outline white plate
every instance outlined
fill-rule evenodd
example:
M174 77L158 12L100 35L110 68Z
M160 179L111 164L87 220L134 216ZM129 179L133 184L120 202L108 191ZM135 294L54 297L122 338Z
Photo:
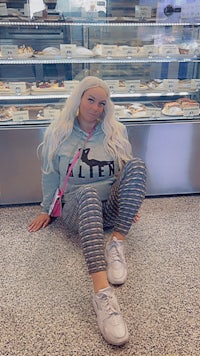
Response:
M9 58L5 56L2 56L0 53L0 58L3 59L25 59L29 58L33 56L33 52L29 52L31 53L26 53L20 54L17 56L16 56Z
M60 54L56 55L55 53L55 55L53 54L47 55L49 54L33 54L33 57L40 59L57 59L55 58L60 59L61 57L61 55Z
M67 92L65 91L59 92L61 91L47 91L49 92L45 91L41 92L40 90L40 92L36 92L32 91L31 94L32 95L40 96L45 95L56 95L63 94L67 94Z
M164 108L161 112L163 112L161 113L167 116L173 117L174 115L174 117L178 116L182 116L184 114L182 113L176 114L172 114L165 112Z
M79 58L77 59L86 58L91 58L95 56L93 55L78 55L74 54L71 58L71 55L70 57L59 55L48 55L44 54L43 56L43 54L39 55L38 54L34 54L34 57L40 59L45 59L43 60L48 59L74 59Z
M20 96L25 95L29 95L30 93L30 89L27 89L27 90L20 93L21 94L16 94L16 93L10 90L0 90L0 95L4 95L2 96L9 95L14 96L16 95L20 97Z
M12 118L0 118L0 122L3 122L12 121Z

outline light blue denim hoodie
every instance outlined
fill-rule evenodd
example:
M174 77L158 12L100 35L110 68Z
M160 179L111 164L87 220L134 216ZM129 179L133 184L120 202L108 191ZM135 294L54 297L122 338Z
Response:
M63 201L66 201L68 194L73 194L74 191L84 184L88 184L96 188L97 191L101 200L104 201L108 199L110 188L116 178L116 175L119 169L117 161L109 154L104 150L103 141L105 136L100 122L96 127L94 132L84 148L83 147L88 134L81 129L78 123L77 119L75 119L72 133L69 138L64 141L59 148L56 156L53 161L54 171L47 174L43 174L42 177L43 203L42 201L43 211L48 212L56 190L57 188L62 186L68 170L74 156L78 149L83 148L82 155L76 163L68 182L63 199ZM44 156L43 168L45 169L46 159Z

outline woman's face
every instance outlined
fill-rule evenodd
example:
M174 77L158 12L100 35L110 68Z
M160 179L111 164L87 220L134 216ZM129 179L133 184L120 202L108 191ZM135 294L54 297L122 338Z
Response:
M104 111L104 108L106 104L107 96L107 95L104 89L100 87L94 87L96 88L91 88L86 90L83 95L81 101L79 108L79 112L78 117L79 123L84 125L95 124L97 121L101 116Z

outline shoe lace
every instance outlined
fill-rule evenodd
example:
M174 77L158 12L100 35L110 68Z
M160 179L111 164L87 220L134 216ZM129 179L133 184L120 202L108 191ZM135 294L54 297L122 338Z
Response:
M121 250L120 252L120 249L119 242L113 240L111 243L111 245L109 251L110 258L111 262L120 261L118 262L123 262L123 254Z
M101 297L101 301L102 307L106 312L106 313L108 316L117 315L119 314L114 305L112 302L112 296L109 296L105 294L104 293Z

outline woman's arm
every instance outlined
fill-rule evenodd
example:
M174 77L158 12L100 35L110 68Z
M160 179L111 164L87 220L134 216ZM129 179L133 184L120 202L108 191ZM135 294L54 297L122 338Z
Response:
M43 211L37 216L32 220L28 226L28 231L31 232L35 232L42 228L44 228L51 222L51 218L48 213L49 212L49 208L51 204L56 190L59 186L60 181L59 166L59 159L60 158L56 157L53 162L54 170L48 173L43 173L42 176L42 184L43 200L41 205L43 209ZM44 158L43 166L43 170L45 170L45 160Z
M42 228L44 228L50 223L51 219L51 217L46 213L41 212L36 218L32 220L28 227L28 231L31 232L35 232Z

